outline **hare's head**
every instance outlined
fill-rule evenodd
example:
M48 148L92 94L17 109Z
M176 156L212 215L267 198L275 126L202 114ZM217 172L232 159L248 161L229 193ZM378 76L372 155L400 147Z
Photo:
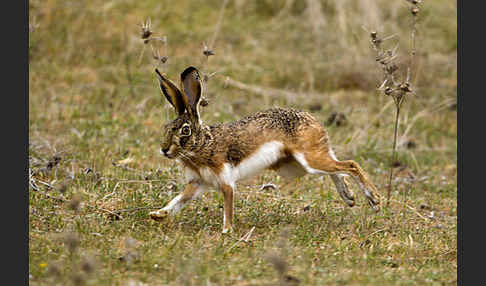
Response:
M201 123L199 112L199 104L202 92L202 83L197 69L193 67L187 67L181 75L181 88L179 89L172 81L155 69L160 86L162 92L168 101L174 108L177 114L177 118L165 125L163 131L161 142L161 153L169 158L184 156L191 147L195 145L200 133Z

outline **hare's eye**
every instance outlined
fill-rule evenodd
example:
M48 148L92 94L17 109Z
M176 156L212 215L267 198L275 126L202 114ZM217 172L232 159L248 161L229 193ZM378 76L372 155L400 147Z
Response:
M190 135L191 131L189 127L190 126L183 126L183 128L181 130L181 134L186 136Z

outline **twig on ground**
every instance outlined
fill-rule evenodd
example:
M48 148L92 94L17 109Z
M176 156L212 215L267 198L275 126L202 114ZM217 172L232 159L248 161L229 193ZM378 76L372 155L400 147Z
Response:
M418 216L424 220L428 222L431 220L427 218L420 214L416 209L409 205L403 202L397 200L391 199L390 200L391 202L395 202L404 206L410 209L411 210Z
M237 244L243 241L248 242L255 228L255 226L253 226L250 231L243 236L229 248L226 252L230 252Z
M381 229L373 232L367 235L360 244L359 243L360 248L365 244L369 237L370 237L376 234L384 231L388 231L390 229L386 228L385 229Z

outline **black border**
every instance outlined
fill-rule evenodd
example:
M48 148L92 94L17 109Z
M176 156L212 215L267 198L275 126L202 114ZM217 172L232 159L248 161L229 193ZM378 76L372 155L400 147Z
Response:
M29 120L28 116L29 104L28 99L29 81L28 50L29 32L28 1L7 1L2 3L0 22L2 37L1 53L2 57L2 109L0 117L3 126L2 131L2 173L1 198L3 202L0 213L2 220L1 231L3 256L2 271L2 278L3 284L16 285L29 285L29 250L28 163L28 126Z
M486 129L483 126L485 122L484 117L486 105L482 104L485 84L484 71L486 67L483 55L486 47L483 43L484 11L480 5L481 1L463 1L457 0L458 12L458 28L457 32L458 38L458 102L457 106L458 128L458 170L457 174L458 180L458 203L457 266L458 285L482 285L485 271L483 262L485 258L485 238L482 233L485 224L483 220L484 198L485 191L484 182L485 177L482 152L485 148L485 142L482 135ZM467 101L467 112L465 112L465 105ZM465 42L465 38L469 38L469 42ZM464 3L468 4L467 9ZM466 21L470 25L465 25Z

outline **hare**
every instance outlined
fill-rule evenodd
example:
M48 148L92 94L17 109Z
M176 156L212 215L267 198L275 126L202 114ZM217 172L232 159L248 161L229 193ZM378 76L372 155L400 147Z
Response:
M355 202L353 193L349 190L343 176L350 175L363 192L370 206L375 210L379 211L379 197L375 195L376 188L358 164L351 160L339 161L332 150L327 133L318 121L309 113L292 109L274 108L251 115L237 121L209 126L201 121L199 107L203 86L198 70L194 67L188 67L181 73L181 90L164 75L155 69L162 93L174 108L179 117L164 126L160 152L165 157L179 161L185 168L185 174L188 182L183 192L170 201L165 207L149 213L152 219L160 220L179 211L191 200L199 197L210 187L221 190L224 200L223 233L232 232L233 208L233 200L237 181L255 174L265 169L272 169L285 174L329 174L339 194L347 205L354 206Z

